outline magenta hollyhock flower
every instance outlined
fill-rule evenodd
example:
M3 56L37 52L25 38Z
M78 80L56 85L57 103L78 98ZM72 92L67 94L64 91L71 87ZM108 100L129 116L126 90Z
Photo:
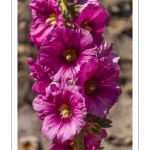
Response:
M103 40L102 33L104 32L106 25L108 21L109 15L108 11L103 9L101 5L98 5L95 3L88 2L90 3L83 8L82 9L76 22L75 25L79 26L84 29L88 30L92 35L94 40L97 45L101 45L100 44Z
M105 129L102 129L102 135L93 135L89 133L85 134L84 137L85 146L85 150L94 150L100 147L101 142L102 140L103 139L107 137L107 133Z
M39 96L34 99L33 104L33 108L37 111L38 115L42 116L44 120L42 126L41 125L42 134L51 140L55 138L63 142L67 140L72 140L74 136L80 132L83 127L85 123L84 122L85 116L86 114L85 101L84 97L76 90L72 87L63 87L65 88L60 88L57 94L47 96L49 100L44 100ZM56 90L58 90L57 87Z
M47 42L41 45L40 50L39 48L40 57L39 59L41 64L48 67L52 70L53 70L55 75L54 77L54 81L58 81L61 80L62 82L66 82L66 81L75 79L76 74L80 68L80 64L84 62L86 62L90 59L96 58L97 54L97 50L96 52L97 47L93 41L93 39L91 35L88 31L81 29L75 29L77 30L62 28L57 28L56 30L55 28L47 38Z
M39 95L36 97L35 98L33 102L33 108L37 111L37 115L40 120L44 120L44 118L48 116L49 114L50 116L50 111L49 110L51 107L52 102L53 104L53 95L49 95L47 98L45 95Z
M64 25L63 20L63 19L60 8L58 6L58 1L56 0L33 0L29 5L29 6L32 11L32 16L34 24L31 26L30 31L29 37L32 42L34 42L35 45L39 47L45 40L46 37L54 28L59 27Z
M73 144L72 140L68 140L64 142L62 142L59 140L54 139L52 142L52 143L49 150L77 150L76 145L73 145Z
M96 150L94 149L99 148L101 143L102 139L107 137L107 135L106 130L102 129L102 135L92 135L89 133L84 134L84 140L85 150ZM51 147L50 145L50 150L77 150L77 144L75 140L74 139L72 140L68 140L64 142L62 142L58 140L54 139L52 142Z
M30 75L33 76L36 82L33 84L32 88L32 92L36 93L37 94L45 94L45 91L47 87L51 82L52 81L51 78L51 74L49 68L41 66L40 63L39 65L37 61L36 64L32 58L27 58L27 62L29 63L30 71L31 71Z
M97 50L97 54L98 58L100 58L108 56L113 49L113 45L115 44L110 44L112 45L108 46L108 43L104 41L98 46Z
M118 64L118 59L120 58L116 55L110 54L110 56L104 57L98 60L91 60L87 63L82 64L81 67L80 71L77 75L77 80L76 84L80 86L82 90L80 91L84 93L86 101L85 101L87 109L87 112L93 114L97 116L102 117L106 116L108 114L109 110L116 102L122 91L120 86L117 82L118 78L119 78L120 68Z
M109 15L108 11L103 9L101 5L93 4L90 3L81 11L77 20L77 25L84 29L88 30L93 36L93 37L95 36L97 37L100 33L100 35L104 32L106 25L108 21Z

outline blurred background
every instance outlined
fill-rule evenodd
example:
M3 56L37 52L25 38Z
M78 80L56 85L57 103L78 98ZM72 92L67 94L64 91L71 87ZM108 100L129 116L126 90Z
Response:
M101 5L110 12L110 18L106 29L103 35L105 39L109 44L114 43L114 47L113 52L121 56L119 62L121 69L119 83L121 84L123 92L115 106L110 110L108 117L112 122L113 128L107 129L108 137L103 141L101 146L105 147L109 150L132 150L132 0L100 0ZM33 85L34 81L30 74L29 67L26 61L26 58L31 57L36 58L36 54L37 50L33 44L28 38L29 30L31 25L33 24L31 16L31 12L28 5L32 0L18 0L18 150L49 150L50 143L52 142L42 136L40 128L42 122L38 118L35 112L32 107L32 102L36 95L31 92L31 86Z

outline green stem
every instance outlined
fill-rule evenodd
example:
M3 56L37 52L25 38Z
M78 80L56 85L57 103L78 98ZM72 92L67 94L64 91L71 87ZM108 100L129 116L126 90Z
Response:
M77 136L76 134L75 140L76 138L77 146L77 150L85 150L84 141L84 135L82 130Z
M63 15L67 14L68 13L69 13L66 3L65 4L64 0L60 0L60 4L59 4L61 8Z

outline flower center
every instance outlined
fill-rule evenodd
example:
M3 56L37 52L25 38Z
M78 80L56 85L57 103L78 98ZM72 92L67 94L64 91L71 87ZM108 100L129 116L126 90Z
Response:
M92 80L88 81L85 83L85 91L90 94L96 90L96 86L95 81L90 81Z
M76 60L76 54L74 50L67 50L64 52L64 56L67 61L67 62L71 62Z
M68 105L64 104L59 108L61 109L59 109L61 117L67 119L69 119L72 115L72 111L70 107Z
M93 91L97 88L95 86L91 85L89 85L88 89L91 91Z
M48 24L56 24L58 20L56 14L51 14L50 13L49 18L47 18L45 22Z
M92 32L92 29L87 22L84 22L81 24L81 28L88 30L90 32Z

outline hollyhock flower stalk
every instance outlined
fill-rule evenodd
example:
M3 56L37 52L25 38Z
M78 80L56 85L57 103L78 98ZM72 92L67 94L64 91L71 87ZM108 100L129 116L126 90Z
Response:
M120 69L118 64L119 56L111 52L114 44L108 45L108 43L104 41L103 33L105 30L109 18L109 14L107 10L104 10L97 0L33 0L29 5L32 14L33 24L30 29L29 37L30 39L38 49L36 61L34 61L32 57L27 59L32 77L34 78L35 82L32 87L32 91L37 94L37 95L33 101L33 107L36 112L39 119L43 121L41 128L42 134L50 140L53 140L49 150L89 150L102 149L100 146L102 139L106 138L107 134L105 129L111 127L112 120L106 119L110 109L114 106L122 92L121 87L117 82L119 77Z

